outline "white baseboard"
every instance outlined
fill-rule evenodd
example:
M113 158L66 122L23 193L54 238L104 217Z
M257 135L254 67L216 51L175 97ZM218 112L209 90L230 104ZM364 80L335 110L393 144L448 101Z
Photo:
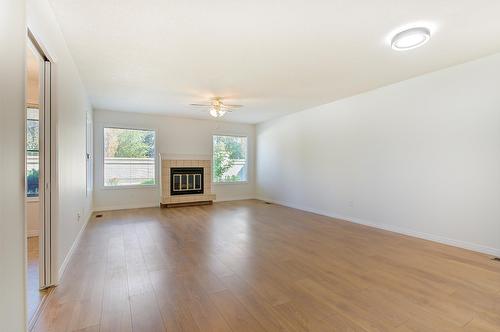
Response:
M221 202L232 201L245 200L256 199L256 196L254 195L241 195L239 196L232 196L229 198L217 199L213 202Z
M153 203L129 205L103 206L105 207L94 207L94 212L112 211L117 210L124 210L133 209L146 208L159 207L160 203L158 201L157 203ZM229 198L217 199L213 202L217 202L234 201L239 200L256 199L255 195L242 195L238 196L233 196Z
M393 225L381 223L376 223L358 218L340 215L328 211L324 211L283 201L268 199L260 197L259 200L265 201L313 213L325 216L371 227L419 238L457 247L490 255L498 257L500 256L500 249L460 240L453 239L438 235L431 234Z
M140 204L134 205L122 205L110 206L98 207L94 207L94 212L110 211L117 210L123 210L134 209L145 208L158 207L160 206L159 202L157 203Z
M74 241L63 262L59 268L58 273L58 278L56 282L56 284L58 284L62 278L69 262L74 252L77 247L82 235L88 224L93 215L93 211L91 211L86 219L85 223L80 230Z

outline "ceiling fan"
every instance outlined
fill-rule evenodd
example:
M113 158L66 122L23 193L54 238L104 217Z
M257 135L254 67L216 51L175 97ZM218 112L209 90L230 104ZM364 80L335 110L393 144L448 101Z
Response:
M232 109L243 107L243 105L238 105L226 104L222 101L223 97L215 97L213 98L212 98L209 104L205 104L197 103L190 104L191 106L204 107L208 107L209 109L209 114L214 117L216 118L221 117L227 112L232 112Z

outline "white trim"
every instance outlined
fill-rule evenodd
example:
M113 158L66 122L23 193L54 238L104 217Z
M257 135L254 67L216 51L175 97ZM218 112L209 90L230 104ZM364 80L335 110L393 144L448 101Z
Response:
M249 184L249 181L247 180L243 180L245 181L233 181L217 182L213 182L213 185L244 185Z
M101 173L98 180L98 186L97 186L99 190L116 189L118 190L123 189L139 189L146 188L150 187L157 188L160 180L159 177L159 168L161 168L161 160L158 159L159 155L157 151L158 129L152 127L148 128L131 126L132 125L124 126L114 124L110 124L106 122L102 122L97 124L101 135L100 149L102 149L100 154L102 159L100 161L102 166ZM148 131L153 131L155 135L154 144L154 159L155 185L141 185L119 186L106 186L104 182L105 166L105 135L104 133L105 129L121 129L125 130ZM96 178L97 178L94 174L94 182ZM96 153L94 150L94 156Z
M91 108L86 111L86 126L85 130L86 144L86 153L85 157L86 167L86 197L88 197L92 194L93 190L94 182L94 144L93 139L94 135L93 112Z
M213 185L226 184L248 184L250 180L250 172L249 149L249 140L247 134L230 134L216 131L212 132L211 147L211 181ZM214 137L216 136L234 137L241 138L245 138L246 140L245 162L246 172L246 179L241 181L215 181L214 176L214 170L215 170L213 157L214 155Z
M63 262L59 268L58 273L58 278L56 283L57 285L61 281L68 264L71 259L71 258L81 239L81 237L85 230L89 222L93 215L93 211L90 211L85 223L80 230L74 241Z
M158 184L152 184L154 185L148 184L141 185L139 184L137 185L120 185L108 186L104 185L103 188L100 189L105 190L116 190L135 189L148 189L148 188L152 189L156 189L159 187Z
M231 198L218 199L213 202L217 202L215 203L223 202L234 201L249 200L256 199L255 195L251 194L249 194L247 195L231 196Z
M242 137L248 137L249 135L249 133L242 133L242 131L240 130L223 130L215 129L217 130L212 130L212 136L223 136Z
M151 203L147 204L125 205L119 205L100 207L94 207L94 213L108 211L129 210L133 209L150 208L160 207L160 203ZM250 195L231 196L231 198L219 199L213 201L218 202L235 201L244 200L256 199L255 195L250 194Z
M124 210L135 209L146 208L159 207L159 202L155 203L131 205L117 205L113 206L97 207L94 208L94 212L110 211L117 210Z
M288 207L297 209L325 216L371 227L405 235L423 239L460 248L474 251L498 257L500 254L500 248L494 248L478 244L460 240L453 239L438 235L418 231L394 225L373 222L354 217L345 216L304 206L302 206L287 202L259 197L257 199Z
M34 46L38 53L43 53L43 56L48 59L47 60L53 64L58 63L55 53L49 50L47 47L46 43L42 40L43 38L33 31L35 30L30 26L33 24L28 23L27 26L27 31L28 39L32 44L34 39L35 43L36 41L36 45L32 45Z

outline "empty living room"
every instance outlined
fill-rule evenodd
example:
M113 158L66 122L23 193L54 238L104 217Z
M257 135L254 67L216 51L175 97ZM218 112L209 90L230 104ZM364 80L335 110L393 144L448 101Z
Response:
M290 331L475 332L500 331L500 1L494 0L328 0L206 1L156 0L0 0L1 77L0 147L0 332L159 332Z

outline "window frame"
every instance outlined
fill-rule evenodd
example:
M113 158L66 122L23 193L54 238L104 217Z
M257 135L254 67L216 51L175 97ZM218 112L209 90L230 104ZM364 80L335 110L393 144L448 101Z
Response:
M28 103L25 106L25 151L24 149L25 157L25 166L24 175L26 184L24 192L25 200L28 202L36 202L40 201L40 142L41 144L40 135L40 107L38 104ZM33 196L29 196L28 193L27 178L28 174L27 167L28 166L27 161L28 154L27 143L28 121L38 121L38 129L39 129L38 133L39 137L38 142L38 150L29 150L38 152L39 159L38 161L39 183L38 194ZM32 119L28 119L28 109L36 109L38 112L38 119L36 120Z
M250 176L249 167L249 142L248 135L243 134L225 133L213 133L211 143L211 168L212 166L211 174L211 178L212 184L217 185L233 185L248 184L250 180L249 181ZM241 138L246 138L245 164L247 172L246 180L236 181L227 181L217 182L214 177L214 169L215 171L214 162L214 136L223 136Z
M94 189L94 134L93 111L86 111L86 153L85 157L86 167L86 195L88 198L93 191Z
M154 189L158 188L159 184L158 159L157 146L157 142L158 132L156 128L138 127L132 126L105 124L101 124L102 127L100 131L101 135L101 142L100 146L101 152L101 159L102 171L100 184L100 188L104 190L139 189ZM154 174L155 184L142 184L129 185L109 186L105 185L105 134L105 129L115 129L132 130L147 131L151 131L155 133L154 148Z

